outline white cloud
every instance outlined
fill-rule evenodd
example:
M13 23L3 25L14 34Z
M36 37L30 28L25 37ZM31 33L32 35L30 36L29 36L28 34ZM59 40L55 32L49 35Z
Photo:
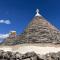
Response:
M8 20L6 20L5 22L6 24L10 24L12 23Z
M4 23L4 20L0 20L0 23Z
M0 34L0 38L5 38L9 37L9 34Z
M11 24L10 20L0 20L0 23Z

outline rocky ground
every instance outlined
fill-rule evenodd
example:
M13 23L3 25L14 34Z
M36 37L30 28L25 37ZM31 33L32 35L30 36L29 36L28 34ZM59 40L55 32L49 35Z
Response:
M60 60L60 52L54 53L48 53L44 55L40 55L39 53L39 55L34 52L28 52L24 54L22 54L18 52L14 52L8 51L6 52L2 50L0 50L0 60Z

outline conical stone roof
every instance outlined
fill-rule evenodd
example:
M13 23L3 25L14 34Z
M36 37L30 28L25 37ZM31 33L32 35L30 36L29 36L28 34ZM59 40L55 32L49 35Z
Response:
M36 12L38 12L36 14L28 26L22 34L14 38L8 38L4 40L6 41L2 44L7 45L14 45L24 43L60 43L60 31L54 26L50 23L48 22L49 21L44 18L44 16L43 18L41 14L39 14L39 10L37 8Z
M27 28L21 36L23 41L27 42L27 43L31 42L29 43L38 43L42 42L43 43L48 43L46 42L51 43L59 43L60 39L60 31L50 23L44 18L39 14L39 10L37 10L37 13L30 23Z

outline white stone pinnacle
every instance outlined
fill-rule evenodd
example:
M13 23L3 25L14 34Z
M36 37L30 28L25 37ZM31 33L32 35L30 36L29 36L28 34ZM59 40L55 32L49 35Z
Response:
M39 13L39 9L36 10L36 15L34 16L41 16Z

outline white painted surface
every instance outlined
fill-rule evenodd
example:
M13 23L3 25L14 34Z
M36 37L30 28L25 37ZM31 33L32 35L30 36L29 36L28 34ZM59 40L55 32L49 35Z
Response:
M49 46L44 47L40 46L28 45L27 46L23 45L20 46L20 45L14 47L13 45L13 47L9 46L0 47L0 50L9 51L16 52L17 51L23 54L27 52L32 52L33 51L38 54L44 55L44 54L52 52L56 52L60 51L60 47L47 47Z
M39 13L39 9L36 10L36 15L34 16L41 16Z

